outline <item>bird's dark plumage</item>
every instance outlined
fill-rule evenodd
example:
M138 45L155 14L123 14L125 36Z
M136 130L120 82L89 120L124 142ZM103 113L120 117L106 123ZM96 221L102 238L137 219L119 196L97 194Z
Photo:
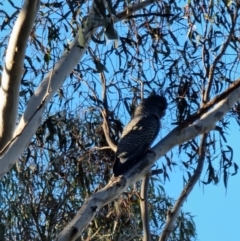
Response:
M113 172L115 176L122 175L138 161L140 160L150 147L157 135L160 129L160 118L164 116L167 106L167 102L165 97L157 95L152 95L142 101L138 106L135 111L133 117L129 123L125 127L123 131L122 136L118 144L116 153L116 157L115 162L113 166Z

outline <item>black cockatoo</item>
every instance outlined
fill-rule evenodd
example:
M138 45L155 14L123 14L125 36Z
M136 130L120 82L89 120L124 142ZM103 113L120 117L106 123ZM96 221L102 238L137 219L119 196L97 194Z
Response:
M148 150L155 139L161 127L160 120L165 114L167 107L167 101L165 97L159 95L153 94L148 97L141 102L137 107L134 112L134 114L130 122L125 126L123 131L122 136L117 146L116 157L113 167L114 176L122 175L129 169L137 162L140 161L143 156Z

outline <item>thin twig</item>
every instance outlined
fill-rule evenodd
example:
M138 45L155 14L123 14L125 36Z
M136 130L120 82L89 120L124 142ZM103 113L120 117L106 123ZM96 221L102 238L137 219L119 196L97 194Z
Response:
M102 87L102 100L104 108L107 112L108 109L108 102L106 92L107 92L106 89L106 78L104 73L102 72L100 75Z
M236 7L236 12L233 14L231 14L231 10L227 7L229 13L231 17L232 23L229 34L226 40L223 44L220 52L216 57L213 62L210 68L208 77L209 79L208 84L204 97L204 102L207 103L210 98L210 92L212 87L214 76L214 72L217 64L224 54L226 50L229 45L229 43L234 35L234 30L236 25L238 14L239 7L237 5Z
M141 188L140 201L141 216L143 229L143 241L149 241L151 240L151 236L149 220L148 201L148 195L149 177L148 173L142 180ZM140 94L141 102L144 98L144 86L143 82L139 79L136 79L132 77L133 80L140 83L141 88L140 89Z
M166 241L168 238L172 230L174 223L177 218L180 211L181 207L189 195L195 185L199 179L203 169L205 156L206 151L206 147L207 133L206 133L201 136L201 141L199 149L199 157L197 167L193 175L189 180L187 184L181 193L173 208L167 213L167 219L162 233L159 239L159 241Z
M96 147L94 147L89 151L95 150L93 149L100 150L106 150L113 149L109 146L101 147L94 146Z
M111 149L115 152L116 152L117 148L117 147L114 143L110 137L110 133L109 128L105 114L103 110L100 110L102 114L103 119L103 123L102 126L106 140Z

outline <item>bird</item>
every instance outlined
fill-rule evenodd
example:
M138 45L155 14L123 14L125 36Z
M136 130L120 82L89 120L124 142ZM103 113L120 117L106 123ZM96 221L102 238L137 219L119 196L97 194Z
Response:
M160 119L164 116L168 105L165 97L154 93L148 97L142 100L135 110L132 118L128 124L124 127L121 138L117 146L117 149L115 155L115 161L113 165L113 173L115 177L122 175L138 162L149 149L151 145L154 141L158 134L161 127Z

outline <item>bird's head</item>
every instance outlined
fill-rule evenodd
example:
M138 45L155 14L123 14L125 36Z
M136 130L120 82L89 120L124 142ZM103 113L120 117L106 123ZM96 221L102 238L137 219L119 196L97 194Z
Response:
M164 116L168 105L165 97L161 95L150 95L149 97L145 99L139 104L135 110L134 115L134 116L138 116L141 115L145 116L153 114L157 115L160 118Z

